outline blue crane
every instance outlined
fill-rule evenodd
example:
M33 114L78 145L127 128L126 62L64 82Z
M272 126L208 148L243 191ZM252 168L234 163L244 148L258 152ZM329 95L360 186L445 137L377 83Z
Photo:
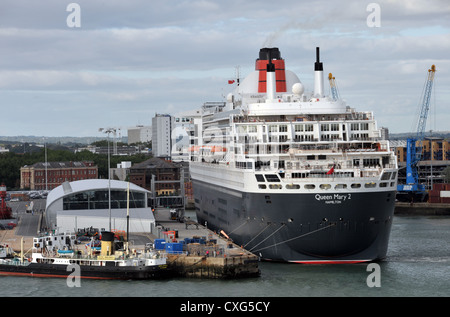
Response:
M399 184L397 190L399 194L408 194L410 200L414 197L418 197L422 201L426 195L425 185L419 183L419 178L417 165L422 157L422 150L426 124L430 104L431 94L436 68L434 64L428 71L428 74L424 90L423 96L416 133L416 137L407 139L406 170L406 184Z

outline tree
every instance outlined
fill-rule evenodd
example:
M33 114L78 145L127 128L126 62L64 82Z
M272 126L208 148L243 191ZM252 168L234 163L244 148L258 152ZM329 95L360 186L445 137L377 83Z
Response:
M450 183L450 166L447 166L442 172L443 179L445 183Z

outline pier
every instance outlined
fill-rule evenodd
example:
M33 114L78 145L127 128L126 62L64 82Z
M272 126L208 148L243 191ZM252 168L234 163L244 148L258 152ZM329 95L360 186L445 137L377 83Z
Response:
M171 219L170 210L163 208L157 208L155 215L156 220L160 227L159 233L153 235L153 241L160 241L164 239L167 245L171 246L170 241L171 239L183 244L183 251L169 250L168 259L168 264L174 271L178 275L183 277L204 278L233 278L254 277L259 276L260 272L258 266L259 260L257 256L242 248L226 238L187 218L182 222Z

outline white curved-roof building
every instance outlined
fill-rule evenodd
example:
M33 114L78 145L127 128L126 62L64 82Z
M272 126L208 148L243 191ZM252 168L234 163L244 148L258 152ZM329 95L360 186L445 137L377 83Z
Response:
M129 232L151 232L155 224L155 219L153 215L152 209L148 202L150 191L131 183L121 181L102 179L92 179L70 182L66 182L52 190L48 195L46 209L46 219L48 226L52 229L57 228L61 231L65 231L76 232L78 228L87 228L92 227L100 229L113 230L126 230L127 205L129 204ZM109 207L109 187L111 191L111 210Z

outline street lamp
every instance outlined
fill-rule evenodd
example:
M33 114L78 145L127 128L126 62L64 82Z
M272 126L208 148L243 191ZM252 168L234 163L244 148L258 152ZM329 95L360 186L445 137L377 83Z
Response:
M108 134L108 193L109 199L108 197L109 209L109 231L111 231L111 198L110 173L110 144L109 146L110 140L110 133L116 133L116 129L114 128L99 128L99 132L102 132Z

